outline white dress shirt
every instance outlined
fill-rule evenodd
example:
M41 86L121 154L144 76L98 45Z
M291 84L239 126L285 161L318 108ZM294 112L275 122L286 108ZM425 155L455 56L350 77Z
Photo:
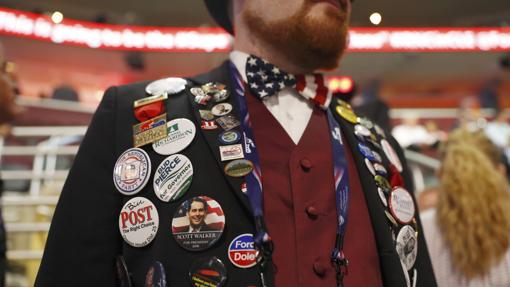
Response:
M262 101L266 107L287 133L294 143L297 145L306 128L311 117L314 105L304 98L293 88L285 88L279 92L276 96L267 97ZM243 78L244 81L247 82L246 73L246 61L249 55L240 51L233 51L230 55L230 59L236 67Z

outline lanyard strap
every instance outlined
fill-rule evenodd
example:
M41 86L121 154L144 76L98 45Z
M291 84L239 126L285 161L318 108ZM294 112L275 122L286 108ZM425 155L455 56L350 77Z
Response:
M262 256L266 255L270 256L272 252L272 242L266 230L263 215L262 196L263 192L262 175L260 160L256 146L249 113L246 101L246 96L247 92L241 76L234 64L230 62L234 86L234 90L237 96L237 101L241 117L241 125L243 132L243 146L246 158L252 162L254 167L252 172L246 176L246 181L247 191L250 203L255 220L257 233L254 238L255 243L263 252ZM334 174L337 217L338 221L336 243L332 253L331 259L335 266L337 271L337 278L338 286L343 286L343 276L347 269L347 260L343 253L343 241L347 222L349 194L348 167L342 141L340 126L328 108L327 114L333 153Z

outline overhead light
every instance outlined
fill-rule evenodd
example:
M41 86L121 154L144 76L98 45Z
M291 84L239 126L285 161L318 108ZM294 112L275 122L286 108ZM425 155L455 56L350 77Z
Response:
M63 20L64 19L64 15L60 12L58 11L54 11L56 12L53 12L51 16L51 20L56 24L60 24Z
M382 20L382 15L380 13L376 12L374 13L372 13L369 18L371 23L376 26L380 24Z

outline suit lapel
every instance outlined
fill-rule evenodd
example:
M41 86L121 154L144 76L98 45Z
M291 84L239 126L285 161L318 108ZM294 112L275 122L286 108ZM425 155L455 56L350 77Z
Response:
M229 92L230 96L224 103L230 103L233 107L231 114L235 116L238 120L240 119L236 97L233 92L230 71L229 62L225 61L221 66L208 73L189 79L194 84L186 86L186 91L192 110L196 124L202 136L207 143L215 159L220 170L224 171L225 166L228 162L222 162L219 150L220 146L219 136L223 130L220 126L214 130L205 130L201 128L202 120L199 109L210 110L215 104L213 100L210 100L208 105L203 105L197 104L194 100L195 96L190 92L190 88L212 82L216 82L224 84ZM231 177L223 173L226 180L240 201L251 215L251 207L248 198L241 190L241 186L244 181L244 177ZM240 132L240 127L234 128Z
M344 138L349 144L351 151L346 152L352 152L356 167L361 180L362 189L364 193L366 202L375 236L380 258L381 269L385 286L405 286L405 280L402 272L397 272L402 269L398 255L396 251L389 225L387 222L383 207L380 202L376 184L373 176L366 167L363 155L358 150L358 140L354 133L354 125L338 115L335 108L339 105L334 99L330 106L332 113L339 124ZM377 152L382 153L382 151L376 150ZM400 284L395 283L400 281Z

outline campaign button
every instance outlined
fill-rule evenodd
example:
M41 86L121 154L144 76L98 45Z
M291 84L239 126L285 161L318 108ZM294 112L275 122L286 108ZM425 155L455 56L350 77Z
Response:
M183 150L192 142L194 138L196 133L196 129L194 123L187 119L183 118L179 118L168 122L167 125L168 134L166 138L160 140L153 143L153 149L159 154L164 155L168 155L172 154L177 153Z
M117 286L122 287L131 287L133 286L131 280L127 267L126 263L122 255L118 255L116 259L116 272Z
M384 210L386 217L390 222L393 226L394 227L398 227L398 224L394 218L391 214L391 213L386 210Z
M399 158L396 152L395 151L386 139L382 139L381 141L381 145L384 152L389 161L396 167L399 172L403 172L403 167Z
M224 286L227 280L227 270L225 266L221 260L216 257L207 257L195 260L192 264L189 271L189 275L191 286L196 287L219 287Z
M346 120L352 123L357 123L358 116L357 118L357 116L352 109L349 109L343 106L340 105L336 107L336 110L339 115Z
M235 145L221 146L219 147L220 153L221 161L226 161L245 158L244 157L243 148L241 144L233 144Z
M177 243L183 248L190 251L201 251L209 248L219 240L223 232L225 225L225 215L219 203L213 199L205 196L199 196L187 200L182 203L175 214L172 223L172 234Z
M359 117L358 120L359 123L363 126L370 130L371 129L375 126L374 125L372 121L365 117Z
M236 143L241 139L241 135L238 131L232 130L228 131L226 131L222 132L219 136L219 141L223 144L232 144Z
M255 245L252 234L247 234L240 235L233 239L229 246L228 251L228 255L231 263L237 267L242 268L249 268L255 266L257 262L258 251L256 250Z
M228 131L240 125L241 124L239 120L235 117L231 115L227 115L216 119L216 122L224 129L222 130Z
M161 95L165 94L169 95L176 94L184 90L187 83L186 79L180 78L175 78L171 77L169 78L161 79L153 82L149 84L146 88L146 93L153 95Z
M382 176L378 175L377 174L374 178L376 185L382 189L384 193L388 194L391 190L391 186L387 179Z
M362 143L358 143L358 149L363 156L373 162L374 161L376 161L376 156L375 158L374 153L372 149L371 149L366 145Z
M207 96L206 92L200 87L194 87L190 88L190 91L193 96L198 97L202 97L202 98Z
M376 174L376 172L374 166L368 158L365 158L364 160L367 168L374 177Z
M207 130L213 130L218 128L215 121L210 121L202 120L201 127L202 129Z
M219 117L224 116L228 114L232 111L233 108L231 104L227 103L222 103L215 105L211 110L212 114Z
M113 176L114 184L118 191L126 195L134 195L144 188L148 181L151 173L151 164L149 156L143 149L137 148L131 148L122 153L116 162L114 169Z
M384 130L378 125L376 124L375 123L374 128L377 134L383 138L387 137L386 136Z
M358 134L363 137L370 137L371 133L371 131L366 127L360 124L358 124L354 126L355 135L356 134Z
M226 174L232 177L241 177L245 176L251 172L252 172L253 168L253 164L251 161L244 159L239 159L230 162L225 166L224 170Z
M373 165L376 173L382 176L386 176L387 175L387 171L385 167L382 164L378 163L374 163Z
M415 231L410 225L404 225L400 230L397 236L396 243L396 250L400 258L407 270L407 271L411 270L416 260L418 248L417 236Z
M161 262L157 261L155 261L149 268L147 274L146 273L145 287L165 287L167 286L166 275L164 268L164 267Z
M164 202L175 201L184 195L191 185L193 176L193 167L191 161L185 156L181 154L174 154L162 161L156 170L154 177L153 184L154 191L157 197Z
M386 196L383 191L380 187L377 188L378 194L379 196L381 201L386 208L388 205L387 201Z
M411 195L407 190L402 187L397 187L390 193L389 202L389 208L392 214L400 223L405 224L410 223L413 219L415 215L415 205L413 199Z
M382 159L381 155L377 152L376 151L372 151L373 156L376 162L381 163L382 163Z
M203 120L209 121L214 119L215 117L211 111L209 110L199 110L200 116Z
M119 230L124 240L130 245L134 247L142 247L148 245L155 237L159 227L159 219L158 212L154 204L148 199L141 197L135 197L128 201L122 208L119 218Z

